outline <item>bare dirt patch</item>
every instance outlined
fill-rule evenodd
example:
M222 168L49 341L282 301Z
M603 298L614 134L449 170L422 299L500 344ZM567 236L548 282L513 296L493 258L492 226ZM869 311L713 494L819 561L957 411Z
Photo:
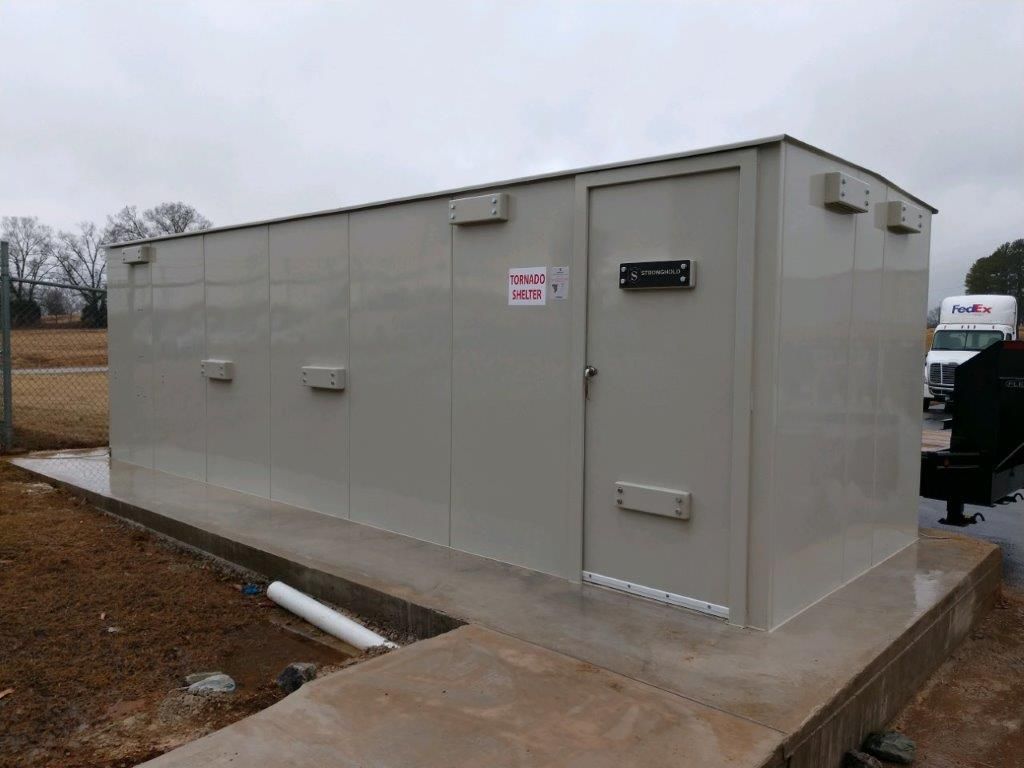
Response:
M99 512L82 501L39 482L6 462L0 462L0 694L0 732L0 766L131 766L270 705L282 697L273 680L289 662L315 662L323 668L350 663L351 650L337 642L317 642L323 637L261 596L248 597L240 591L241 575L210 559L184 552L154 535ZM199 700L178 691L186 674L216 670L231 675L239 685L236 693Z
M1015 768L1024 764L1024 614L1024 592L1005 590L996 606L955 653L941 666L924 687L896 718L891 727L904 733L917 741L919 751L914 765L929 768Z

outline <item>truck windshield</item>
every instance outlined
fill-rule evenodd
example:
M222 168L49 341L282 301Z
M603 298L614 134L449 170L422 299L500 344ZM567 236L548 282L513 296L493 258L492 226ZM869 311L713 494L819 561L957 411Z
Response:
M941 330L934 333L932 349L946 351L979 351L1003 339L1002 331L986 330Z

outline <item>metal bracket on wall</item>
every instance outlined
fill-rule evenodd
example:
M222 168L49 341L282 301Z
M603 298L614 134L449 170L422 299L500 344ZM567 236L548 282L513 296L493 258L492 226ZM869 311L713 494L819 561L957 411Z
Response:
M869 211L871 189L867 183L841 172L825 173L825 183L824 202L827 207L837 212L858 214Z
M152 257L153 249L151 245L140 245L123 248L121 252L121 260L123 264L132 265L149 263Z
M924 210L904 201L890 201L887 206L887 227L891 232L909 234L919 233L923 231L924 223Z
M201 375L206 378L212 380L231 381L234 377L234 365L233 361L214 359L201 360Z
M492 194L456 199L449 202L449 220L452 225L478 224L508 221L509 197L508 193L492 193Z
M344 390L346 386L346 368L335 367L303 366L301 370L301 384L314 389L334 390L338 391Z
M691 494L686 491L622 482L615 482L614 502L618 508L667 517L680 520L689 520L691 516Z

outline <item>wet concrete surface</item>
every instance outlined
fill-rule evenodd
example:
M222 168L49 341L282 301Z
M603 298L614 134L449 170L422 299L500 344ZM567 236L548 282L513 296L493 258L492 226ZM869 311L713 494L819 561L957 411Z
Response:
M919 525L923 528L933 528L957 533L993 543L1001 547L1003 551L1004 582L1009 586L1024 589L1024 502L996 506L991 508L968 505L964 508L966 516L979 512L985 516L985 521L963 528L952 528L940 525L937 521L945 516L945 502L921 498L919 505ZM936 405L923 415L923 429L927 438L929 432L941 431L943 420L950 418L941 405Z
M703 713L717 712L774 733L780 752L797 767L829 765L863 736L863 729L883 724L954 648L989 603L998 583L999 554L991 545L952 534L925 537L770 633L734 627L716 619L596 587L567 581L312 512L129 465L81 455L73 458L20 458L16 463L44 476L87 491L92 502L277 579L285 572L294 585L316 595L339 584L355 599L367 599L383 609L419 610L450 622L471 624L576 661L581 686L595 668L687 701ZM399 725L423 731L458 715L440 698L414 709ZM665 760L674 765L768 765L758 747L737 763ZM505 673L482 668L461 684L486 688ZM430 669L409 669L409 675L433 675ZM545 765L577 764L553 760L536 762ZM565 728L583 727L569 717ZM457 628L449 636L468 637ZM488 731L480 739L499 738ZM368 759L364 765L388 764Z

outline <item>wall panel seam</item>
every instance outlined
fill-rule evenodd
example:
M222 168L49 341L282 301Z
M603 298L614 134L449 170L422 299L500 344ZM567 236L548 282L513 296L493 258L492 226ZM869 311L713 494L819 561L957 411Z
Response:
M778 420L780 392L780 372L779 357L781 353L781 296L785 270L787 198L788 168L788 145L784 141L780 147L778 196L779 194L777 233L776 284L772 310L773 314L774 348L771 354L772 363L771 382L772 395L770 420L771 428L770 453L774 458L778 445ZM774 531L778 504L777 467L773 457L769 480L769 518L767 528L771 537L769 544L769 572L765 575L768 584L766 613L768 630L778 626L775 614L774 592L777 555Z
M846 327L846 342L844 414L846 426L846 431L843 449L843 472L842 483L844 499L843 508L842 544L840 556L841 580L844 585L853 577L847 577L847 547L850 524L851 510L847 497L850 486L850 450L849 445L851 414L851 394L852 388L851 363L857 275L857 264L858 220L855 216L852 223L853 229L853 244L851 260L849 299Z
M455 459L455 416L454 405L455 395L454 391L455 383L454 361L455 353L455 285L454 242L456 233L453 227L449 223L448 228L449 252L449 299L450 305L449 332L449 466L448 516L447 537L448 546L452 547L453 533L454 481Z

